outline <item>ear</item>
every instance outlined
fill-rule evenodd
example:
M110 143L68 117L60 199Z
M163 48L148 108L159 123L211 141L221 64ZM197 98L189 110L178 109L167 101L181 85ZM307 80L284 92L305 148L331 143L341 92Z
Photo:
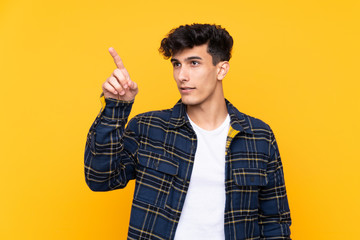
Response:
M228 72L230 67L229 62L227 61L222 61L217 64L217 79L219 80L223 80Z

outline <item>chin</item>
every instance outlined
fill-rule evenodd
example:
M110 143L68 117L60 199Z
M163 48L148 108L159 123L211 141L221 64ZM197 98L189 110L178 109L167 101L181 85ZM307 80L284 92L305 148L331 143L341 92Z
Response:
M192 106L200 104L202 102L198 99L196 99L189 97L185 96L184 98L184 96L181 98L183 103L186 105Z

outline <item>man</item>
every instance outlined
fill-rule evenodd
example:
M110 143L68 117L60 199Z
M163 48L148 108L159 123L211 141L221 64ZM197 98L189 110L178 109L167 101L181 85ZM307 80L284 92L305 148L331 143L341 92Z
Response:
M117 67L103 85L103 107L90 129L85 150L85 175L88 186L94 191L105 191L124 188L132 178L136 181L128 234L128 239L174 239L178 240L203 239L290 239L290 216L281 161L275 137L269 126L260 120L241 113L228 101L224 98L222 81L228 72L233 40L227 31L219 26L206 24L184 25L172 30L161 42L160 52L167 58L171 58L174 78L182 99L171 109L149 112L135 116L124 128L139 87L131 79L115 49L109 49Z

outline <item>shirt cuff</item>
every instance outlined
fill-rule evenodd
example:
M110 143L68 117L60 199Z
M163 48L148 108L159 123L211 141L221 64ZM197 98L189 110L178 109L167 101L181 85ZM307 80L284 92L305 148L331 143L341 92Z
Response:
M111 98L105 98L103 94L101 94L101 97L102 109L101 111L103 116L116 120L117 119L124 119L128 117L131 111L132 106L134 102L134 100L128 101L119 100Z

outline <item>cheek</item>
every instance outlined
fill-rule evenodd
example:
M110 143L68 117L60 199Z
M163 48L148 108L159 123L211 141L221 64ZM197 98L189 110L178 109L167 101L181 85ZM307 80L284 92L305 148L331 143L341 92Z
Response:
M213 71L206 71L208 72L204 72L201 78L203 82L202 82L206 88L210 89L214 88L217 82L217 76L215 72Z
M178 83L178 75L175 70L174 72L173 70L173 78L176 83Z
M193 73L193 77L195 80L196 78L199 83L201 82L203 84L209 82L209 80L213 78L212 75L214 74L211 72L206 68L204 69L203 69L199 71L194 71Z

